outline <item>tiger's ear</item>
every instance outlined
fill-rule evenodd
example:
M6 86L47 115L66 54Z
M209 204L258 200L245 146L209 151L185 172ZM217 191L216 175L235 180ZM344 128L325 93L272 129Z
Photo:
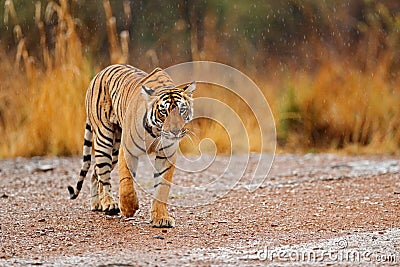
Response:
M190 98L191 96L192 98L193 92L196 88L196 81L193 81L193 82L187 85L183 88L183 90Z
M151 102L152 97L154 93L154 90L143 85L142 84L142 89L141 91L142 95L147 102Z

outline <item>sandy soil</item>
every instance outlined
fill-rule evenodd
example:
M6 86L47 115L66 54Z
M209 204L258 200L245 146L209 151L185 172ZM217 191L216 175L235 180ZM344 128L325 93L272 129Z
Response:
M276 157L268 179L254 192L248 192L246 184L239 182L226 195L218 194L219 188L200 191L191 191L186 194L173 191L170 210L178 226L172 229L154 229L148 225L148 211L151 198L144 190L139 190L141 206L134 218L127 219L89 211L89 181L85 182L84 189L77 200L69 200L66 186L74 183L80 166L80 158L41 158L6 160L0 161L0 242L0 266L146 266L183 265L264 266L268 263L279 266L298 264L335 265L340 264L356 266L381 264L394 265L400 263L400 160L388 157L348 157L332 155L311 155L280 155ZM209 177L228 160L224 157L218 157L215 162L216 168L210 168L200 173L186 174L177 172L175 180L187 185ZM141 164L139 177L143 189L150 186L151 169ZM113 191L118 192L116 172L113 174ZM207 204L196 207L196 201ZM236 157L238 163L245 159Z

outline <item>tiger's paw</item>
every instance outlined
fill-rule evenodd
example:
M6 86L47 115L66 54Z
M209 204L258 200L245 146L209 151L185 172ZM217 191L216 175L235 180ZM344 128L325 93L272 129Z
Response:
M157 228L170 228L175 227L175 219L169 216L161 216L161 217L156 219L152 219L150 223L151 223L152 227Z
M117 215L120 211L119 206L118 208L118 203L114 202L116 203L112 203L108 205L103 205L102 209L105 213L107 215Z
M91 211L102 211L102 207L100 202L97 198L97 200L92 200L90 206Z
M114 215L118 214L120 210L119 209L118 203L110 196L106 196L101 202L102 210L107 215Z
M120 209L123 216L127 218L133 217L135 213L138 209L139 208L139 204L136 198L132 199L127 199L121 198L120 201Z

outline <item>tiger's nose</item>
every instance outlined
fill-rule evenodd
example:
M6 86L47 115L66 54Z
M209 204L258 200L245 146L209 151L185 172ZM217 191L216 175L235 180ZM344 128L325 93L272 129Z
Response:
M175 129L171 129L170 131L173 135L178 136L180 134L181 130L177 128L173 128Z

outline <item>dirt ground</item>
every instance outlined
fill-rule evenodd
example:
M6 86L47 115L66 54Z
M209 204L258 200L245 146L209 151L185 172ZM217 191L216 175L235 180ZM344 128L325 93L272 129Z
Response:
M263 266L270 264L278 266L307 265L349 265L356 266L385 264L394 266L400 262L400 161L395 158L375 156L351 157L347 156L307 154L303 155L277 155L268 178L256 192L249 192L245 184L239 182L226 195L218 194L218 188L200 191L191 191L186 194L171 193L171 203L177 204L170 207L170 214L175 217L177 226L172 229L154 229L148 225L148 213L151 197L143 190L139 190L140 209L134 218L127 219L89 211L89 178L85 183L80 196L75 200L69 200L67 185L74 185L80 166L80 158L41 158L5 160L0 160L0 266L166 266ZM213 176L214 169L210 168L203 172L190 174L176 173L176 180L188 185ZM141 164L138 179L151 176L151 170ZM217 170L227 158L218 156L215 161ZM113 173L113 190L116 194L118 186L117 175ZM144 179L143 188L150 187L151 180ZM239 163L244 159L238 156L234 160ZM196 201L205 203L200 206L193 205Z

